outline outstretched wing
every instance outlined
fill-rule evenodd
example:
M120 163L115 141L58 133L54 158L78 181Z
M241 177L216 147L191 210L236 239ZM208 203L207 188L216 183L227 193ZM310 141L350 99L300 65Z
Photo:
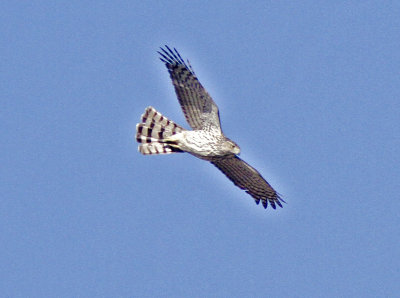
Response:
M258 205L261 199L262 205L267 209L268 202L276 210L276 204L282 207L281 202L285 202L284 201L265 179L261 176L259 172L235 155L226 157L214 158L211 162L229 178L235 185L244 190L254 198Z
M214 101L198 80L188 60L188 66L174 47L174 52L167 46L165 46L167 50L161 48L162 52L158 52L161 56L160 60L164 62L168 70L179 101L187 121L194 130L203 130L216 129L221 131L218 108Z

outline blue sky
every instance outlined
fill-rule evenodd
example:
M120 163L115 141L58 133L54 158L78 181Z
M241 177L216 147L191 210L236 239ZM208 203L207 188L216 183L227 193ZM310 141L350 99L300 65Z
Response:
M392 297L400 292L400 199L400 17L400 3L393 1L300 2L278 1L191 1L113 1L39 1L35 2L3 1L0 5L0 82L1 164L0 239L1 243L0 292L9 297L315 297ZM164 43L177 48L191 63L199 78L219 106L224 133L240 145L242 158L254 166L283 196L287 203L280 210L264 209L210 164L186 154L162 156L140 156L134 137L135 125L149 104L188 129L167 73L156 52Z

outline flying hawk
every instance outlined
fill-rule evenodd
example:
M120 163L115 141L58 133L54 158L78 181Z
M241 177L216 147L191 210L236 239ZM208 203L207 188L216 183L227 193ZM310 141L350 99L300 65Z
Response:
M187 152L201 159L209 161L225 174L234 184L252 196L257 204L261 201L263 206L267 209L268 203L275 209L277 205L281 207L284 201L280 196L260 174L260 173L237 156L240 152L239 146L224 135L221 129L218 107L211 97L198 80L189 62L186 64L176 49L172 50L167 45L165 49L161 48L160 59L166 66L170 75L178 99L186 119L193 130L186 130L151 107L146 108L140 123L136 127L136 139L139 144L138 151L144 155L155 154L167 154L179 152Z

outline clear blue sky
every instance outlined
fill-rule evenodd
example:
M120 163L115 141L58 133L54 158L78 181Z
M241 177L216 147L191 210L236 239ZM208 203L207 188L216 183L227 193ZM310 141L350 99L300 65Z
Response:
M395 1L308 1L304 2L274 1L152 1L3 1L0 5L0 121L1 125L0 186L0 294L5 297L268 297L393 297L400 292L400 3ZM237 188L212 165L186 154L162 156L143 156L138 153L134 135L135 126L146 107L150 105L187 128L164 65L158 60L157 49L165 44L175 47L190 61L200 80L219 105L224 133L240 145L242 158L257 168L287 201L282 210L265 210L244 192Z

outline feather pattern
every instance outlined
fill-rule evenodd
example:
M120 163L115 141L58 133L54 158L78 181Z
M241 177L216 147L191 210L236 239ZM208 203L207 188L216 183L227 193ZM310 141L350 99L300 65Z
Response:
M258 205L261 199L264 208L268 207L268 201L274 210L276 208L276 204L282 207L281 202L285 202L280 196L260 174L260 173L248 164L236 156L231 156L229 157L220 157L212 159L211 162L213 164L227 176L235 185L244 190L253 197Z
M173 135L184 131L183 128L167 118L157 111L152 107L148 107L145 112L142 116L142 123L136 124L136 139L139 144L140 142L139 149L138 147L139 152L145 155L154 154L167 154L177 152L183 152L175 147L170 146L165 140L167 138Z
M161 55L160 60L164 62L169 72L177 97L187 121L194 130L200 130L217 129L221 131L218 108L216 104L197 78L189 62L186 64L176 49L172 50L166 45L166 50L161 47L161 52L157 52Z

